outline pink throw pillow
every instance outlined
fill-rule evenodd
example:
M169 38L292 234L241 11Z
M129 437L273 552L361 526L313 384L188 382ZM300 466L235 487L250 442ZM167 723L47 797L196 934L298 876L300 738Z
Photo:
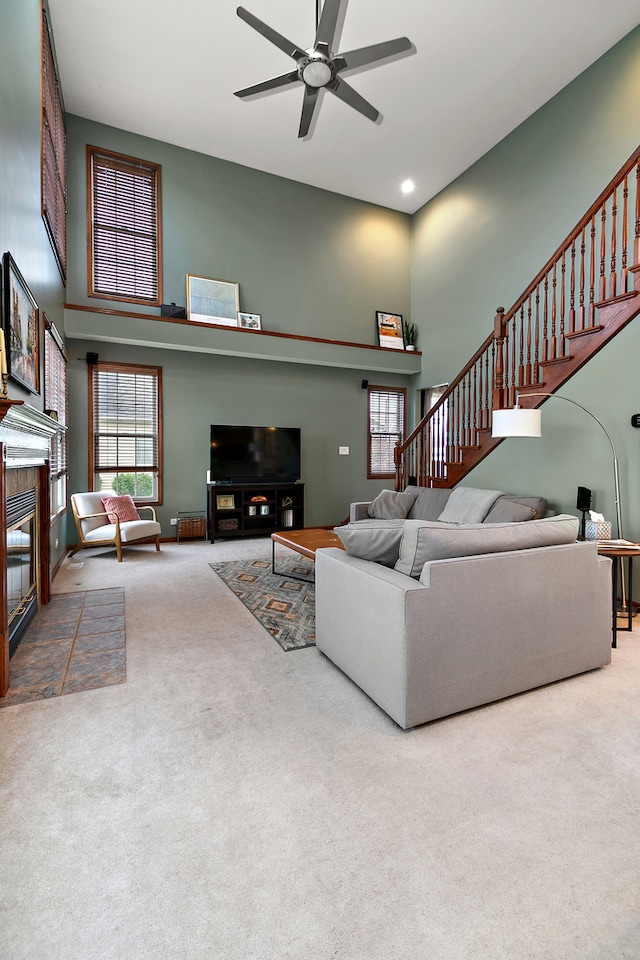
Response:
M130 495L121 495L102 498L103 509L110 515L111 523L115 522L116 515L121 523L141 519L133 500Z

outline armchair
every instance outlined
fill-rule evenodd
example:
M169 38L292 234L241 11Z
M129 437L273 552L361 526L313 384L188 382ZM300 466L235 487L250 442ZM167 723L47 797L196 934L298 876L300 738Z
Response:
M103 498L117 496L113 491L75 493L70 498L79 540L72 550L71 556L75 555L81 548L111 545L116 547L118 561L122 563L122 546L137 542L155 542L156 550L160 551L160 539L161 527L156 518L155 509L151 506L143 505L136 509L150 511L151 519L134 519L122 521L116 514L106 512L102 502Z

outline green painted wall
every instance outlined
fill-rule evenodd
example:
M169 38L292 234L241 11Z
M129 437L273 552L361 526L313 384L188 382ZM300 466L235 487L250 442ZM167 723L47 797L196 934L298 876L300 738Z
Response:
M421 329L420 347L424 351L422 374L415 378L415 388L451 380L490 333L498 305L508 309L637 146L640 136L640 33L639 27L511 134L414 216L412 266L412 316ZM549 399L543 407L544 437L540 440L508 440L479 466L464 482L522 493L531 492L545 494L554 509L575 513L576 486L583 485L594 490L594 508L613 520L614 508L611 456L605 435L587 415L569 405ZM640 322L638 318L560 391L591 409L611 431L620 459L626 537L640 538L640 503L635 493L640 486L640 432L630 427L630 415L640 411L637 365L640 343Z
M74 117L68 117L69 190L69 271L68 302L120 309L125 305L88 298L86 290L86 147L88 143L162 164L164 302L186 303L186 273L192 273L240 282L241 309L262 314L263 329L308 336L376 344L375 309L391 310L409 315L411 217ZM158 513L166 535L173 533L168 522L179 511L203 507L211 422L301 426L303 441L303 478L306 482L306 524L328 524L345 519L351 499L365 499L390 483L366 481L366 395L360 381L407 386L410 378L404 375L268 361L203 353L144 348L90 338L70 340L71 368L70 390L74 416L71 438L71 491L87 488L86 364L81 359L89 349L104 359L162 364L164 421L164 497ZM166 346L167 330L150 321L151 338ZM117 324L106 316L100 321L106 338ZM350 447L350 456L337 456L340 445ZM158 315L158 311L131 306L132 310ZM185 327L176 326L176 339Z
M0 5L0 172L0 253L10 252L42 311L62 331L64 290L41 215L40 160L40 0L1 0ZM66 540L64 519L51 528L51 555L54 566L62 553ZM38 409L43 409L43 400L9 380L9 396L14 399L22 399ZM42 344L42 315L40 335Z
M87 297L86 240L86 143L162 164L164 302L186 303L186 273L191 273L240 283L241 310L262 314L263 329L303 335L376 344L375 311L380 309L408 314L410 294L410 220L409 216L72 116L68 120L69 213L69 303L124 307ZM148 308L133 306L131 310L145 312Z

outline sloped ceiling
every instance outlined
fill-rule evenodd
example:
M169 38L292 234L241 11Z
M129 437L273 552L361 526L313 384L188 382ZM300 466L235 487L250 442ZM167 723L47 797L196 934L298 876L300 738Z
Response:
M422 0L346 0L335 53L405 35L413 42L415 53L349 73L349 83L381 112L381 120L375 124L324 91L310 138L297 139L303 88L301 84L243 101L232 92L292 69L295 63L236 16L236 3L218 0L48 0L66 109L69 113L356 198L411 213L418 209L637 25L640 13L636 0L537 0L523 3L512 0L449 0L445 3ZM312 45L316 26L316 0L242 0L248 10L305 49ZM415 191L405 197L399 187L407 177L415 181Z

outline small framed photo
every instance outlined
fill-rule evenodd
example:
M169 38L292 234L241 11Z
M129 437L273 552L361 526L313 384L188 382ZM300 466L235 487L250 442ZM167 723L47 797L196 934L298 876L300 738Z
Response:
M2 304L3 318L2 323L5 336L8 376L34 394L40 394L40 370L39 310L36 302L10 253L6 252L3 258L3 289Z
M237 327L238 323L239 299L239 283L192 275L187 275L187 321L194 323L205 323Z
M261 315L241 312L238 312L238 325L240 328L256 330L261 330Z
M231 510L235 509L235 498L233 494L228 495L216 495L216 508L219 510L224 510L226 509Z
M376 315L378 338L379 346L394 349L404 350L403 316L398 314L376 311Z

